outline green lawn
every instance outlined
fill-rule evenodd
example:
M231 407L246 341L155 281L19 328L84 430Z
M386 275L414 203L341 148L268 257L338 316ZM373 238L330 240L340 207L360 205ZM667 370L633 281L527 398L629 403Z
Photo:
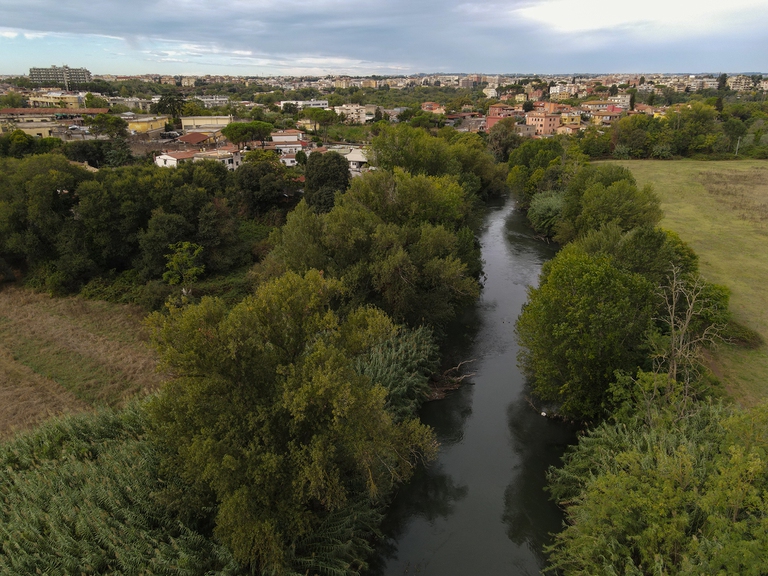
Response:
M702 275L708 280L728 287L731 291L731 307L735 320L760 333L768 343L768 161L665 161L640 160L618 162L632 170L640 186L651 183L661 198L665 215L661 225L676 232L693 247L699 256ZM756 350L748 350L730 345L722 345L712 357L712 367L735 399L745 405L768 397L768 346L764 345Z

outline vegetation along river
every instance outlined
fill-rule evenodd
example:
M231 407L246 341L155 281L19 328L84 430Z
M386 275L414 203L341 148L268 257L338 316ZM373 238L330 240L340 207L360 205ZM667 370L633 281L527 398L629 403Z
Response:
M523 215L514 209L512 200L489 207L480 239L485 273L484 289L478 302L466 315L451 342L451 358L456 361L475 359L466 369L475 374L444 400L427 403L422 413L423 420L435 428L441 447L437 460L400 491L385 523L387 540L372 567L372 573L383 576L411 574L443 576L481 574L485 576L539 574L544 562L542 546L549 542L549 534L560 529L563 516L544 490L546 467L557 462L567 444L575 440L571 428L542 416L527 403L524 378L516 366L515 321L526 299L526 287L537 282L541 265L554 255L554 248L533 238Z

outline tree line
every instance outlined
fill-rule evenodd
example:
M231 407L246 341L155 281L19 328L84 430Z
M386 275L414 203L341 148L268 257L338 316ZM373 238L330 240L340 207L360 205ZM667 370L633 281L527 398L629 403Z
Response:
M534 396L550 412L584 423L585 432L565 456L563 466L549 471L549 491L565 510L567 522L549 549L549 571L560 574L685 574L718 573L761 574L768 569L763 551L768 543L765 536L768 430L764 404L741 411L727 404L719 383L706 366L703 353L722 339L746 346L760 345L759 336L730 319L727 289L700 278L697 255L675 234L657 227L662 215L658 198L651 188L639 188L629 170L615 165L590 166L575 144L566 149L556 140L528 141L510 153L509 183L535 229L565 245L542 269L539 286L529 288L529 298L515 326L521 346L519 362L529 377Z

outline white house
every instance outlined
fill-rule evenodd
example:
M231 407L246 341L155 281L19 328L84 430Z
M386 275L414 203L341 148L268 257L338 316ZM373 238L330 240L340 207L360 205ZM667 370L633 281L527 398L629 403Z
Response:
M223 148L207 151L192 151L166 152L155 157L155 164L160 167L165 167L174 168L184 162L191 161L214 160L220 162L229 170L235 170L242 164L242 158L240 152L234 147Z
M238 149L234 147L229 147L209 151L197 152L194 156L193 161L210 160L214 160L223 164L228 170L233 171L237 169L242 164L242 158Z
M353 148L350 152L344 155L349 164L350 173L354 176L361 173L364 167L368 163L366 155L363 149L357 148Z
M160 167L176 167L181 163L187 161L192 161L197 151L182 151L180 152L166 152L157 156L154 163Z
M273 132L271 134L272 141L278 143L297 143L304 139L305 134L302 131L294 129L287 129Z

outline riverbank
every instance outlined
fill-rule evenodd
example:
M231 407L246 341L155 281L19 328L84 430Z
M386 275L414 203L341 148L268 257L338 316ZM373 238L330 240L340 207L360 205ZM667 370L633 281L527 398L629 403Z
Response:
M734 162L680 160L670 161L637 160L615 162L630 169L640 185L651 184L661 199L664 217L660 225L679 234L699 255L701 273L707 280L727 286L731 291L731 309L737 322L757 332L768 342L768 301L765 290L768 282L768 162L760 160L746 160ZM742 406L749 406L768 397L768 345L764 344L756 349L724 344L711 356L710 366L726 387L729 394Z

